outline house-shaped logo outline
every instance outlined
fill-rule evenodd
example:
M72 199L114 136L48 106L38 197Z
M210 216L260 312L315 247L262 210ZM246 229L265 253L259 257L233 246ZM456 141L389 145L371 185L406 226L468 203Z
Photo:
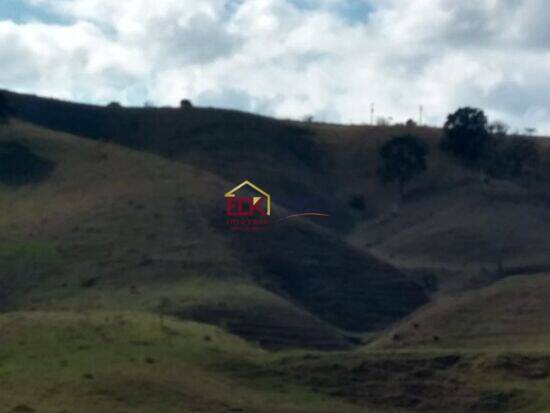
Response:
M267 201L267 215L270 216L271 214L271 196L260 188L251 182L247 180L246 180L225 194L226 199L227 198L232 198L236 196L235 193L239 191L241 189L246 186L250 187L257 192L266 197Z

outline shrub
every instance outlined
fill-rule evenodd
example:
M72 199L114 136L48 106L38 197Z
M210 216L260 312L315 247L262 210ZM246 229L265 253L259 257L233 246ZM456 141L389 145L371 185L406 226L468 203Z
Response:
M117 110L122 108L122 106L119 102L113 101L107 105L107 108L114 110Z
M193 105L191 101L187 99L182 99L180 103L180 108L183 109L188 109L193 107Z
M408 119L406 122L405 126L408 128L414 128L418 126L416 122L412 119Z
M488 126L488 130L490 134L494 137L501 138L499 137L504 137L508 134L509 128L510 127L503 122L499 121L494 121Z

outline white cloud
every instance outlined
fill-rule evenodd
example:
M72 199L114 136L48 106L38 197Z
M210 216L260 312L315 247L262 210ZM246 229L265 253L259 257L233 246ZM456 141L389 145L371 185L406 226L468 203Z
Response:
M440 124L447 113L464 104L479 106L516 127L534 126L550 134L550 99L543 92L550 79L550 30L547 24L550 10L544 0L384 0L380 1L356 0L347 3L358 7L345 9L336 0L155 0L118 1L114 0L26 0L52 12L58 13L71 24L37 23L17 24L6 21L0 23L0 57L3 63L0 86L19 90L102 103L112 100L135 104L151 99L158 104L176 104L182 97L188 97L200 104L231 106L295 119L310 114L329 121L368 122L370 102L375 102L378 114L401 120L416 116L418 105L424 104L429 122ZM351 16L358 11L370 10L367 18Z

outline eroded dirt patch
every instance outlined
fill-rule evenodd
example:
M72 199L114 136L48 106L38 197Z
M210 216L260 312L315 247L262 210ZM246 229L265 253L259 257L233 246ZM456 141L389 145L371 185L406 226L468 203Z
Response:
M546 356L531 356L513 353L509 353L500 356L495 359L485 363L484 367L489 370L497 371L509 376L531 380L542 380L550 377L550 357Z
M305 384L313 390L346 400L362 406L383 409L400 409L413 412L499 412L511 411L527 406L534 396L521 388L499 388L489 379L480 381L479 360L475 357L456 354L427 356L389 355L322 355L313 353L308 355L281 359L277 368L281 375Z

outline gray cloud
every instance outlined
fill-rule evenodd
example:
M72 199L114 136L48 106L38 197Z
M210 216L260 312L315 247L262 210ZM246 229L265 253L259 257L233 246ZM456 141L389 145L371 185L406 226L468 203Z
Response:
M166 18L151 22L151 31L147 40L151 45L151 53L164 65L193 64L207 64L221 58L229 56L236 52L242 43L239 35L230 33L219 22L204 14L200 14L193 17L183 26Z
M415 116L420 103L426 107L427 119L434 124L442 123L447 113L464 104L481 105L490 113L518 127L534 126L550 134L550 123L546 119L550 104L544 93L550 77L550 27L547 23L550 11L545 0L418 0L354 1L344 8L338 0L157 0L153 8L149 0L126 2L111 0L26 0L72 23L63 26L55 23L30 24L0 23L0 55L4 67L0 77L0 86L63 97L82 98L101 103L111 100L137 104L149 99L159 104L175 104L185 96L202 104L232 107L285 117L299 118L313 114L328 121L363 122L369 120L369 104L375 101L378 115L403 120Z

